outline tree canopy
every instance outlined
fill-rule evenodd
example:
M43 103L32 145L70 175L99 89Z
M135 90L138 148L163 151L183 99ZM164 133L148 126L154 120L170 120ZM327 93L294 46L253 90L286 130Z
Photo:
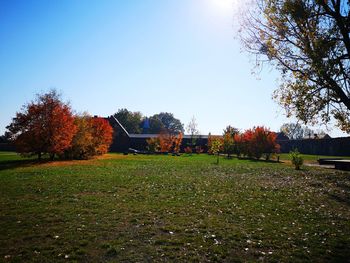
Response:
M156 117L152 116L148 118L149 122L149 128L148 133L153 134L159 134L162 130L164 127L164 126L160 119Z
M74 124L74 118L69 105L61 101L60 95L54 90L49 91L51 92L37 95L36 100L24 105L21 112L17 112L11 123L7 128L10 132L11 138L15 143L17 151L25 155L37 155L40 160L42 153L48 153L53 160L55 154L61 154L66 149L71 146L71 142L76 130L76 126Z
M105 118L92 117L87 114L79 115L74 116L68 103L63 103L60 96L55 89L46 93L38 94L35 100L23 106L21 111L17 112L11 123L7 128L9 131L5 133L6 138L10 138L14 143L16 147L16 151L25 156L37 155L40 161L43 154L49 154L52 161L57 154L60 158L66 158L83 159L90 158L96 155L101 155L107 152L112 141L113 137L113 129Z
M113 128L109 125L108 121L102 118L92 117L85 113L84 114L75 116L74 122L77 128L77 131L73 137L71 147L65 150L64 156L69 159L88 159L94 156L104 154L108 152L109 147L112 142L113 138Z
M329 122L332 116L342 131L350 132L350 39L349 35L350 29L350 9L348 0L252 0L253 5L245 12L240 34L241 39L246 50L256 55L257 66L262 66L265 62L272 63L282 74L281 87L274 92L274 97L286 110L287 116L295 116L305 123Z
M172 113L164 112L159 113L149 117L144 117L141 112L132 112L126 109L120 109L114 115L129 133L136 134L143 133L147 133L158 134L162 132L166 132L172 134L177 134L181 132L183 133L184 129L183 125L179 119L175 118ZM147 123L147 125L144 124Z
M290 139L302 139L312 134L312 131L306 127L303 127L301 124L297 123L285 123L281 126L280 131L282 132Z
M285 123L281 126L280 131L283 132L290 139L299 139L312 138L315 136L321 136L326 134L326 132L320 129L316 130L317 131L313 130L306 126L304 126L298 123Z
M117 113L114 114L114 115L129 133L136 134L141 133L141 128L142 116L141 112L132 112L124 108L125 109L119 109Z
M184 132L184 128L183 125L179 119L175 118L173 114L171 113L165 112L161 112L161 113L153 115L152 118L157 119L162 123L162 128L166 130L168 133L175 134L182 132L183 133Z

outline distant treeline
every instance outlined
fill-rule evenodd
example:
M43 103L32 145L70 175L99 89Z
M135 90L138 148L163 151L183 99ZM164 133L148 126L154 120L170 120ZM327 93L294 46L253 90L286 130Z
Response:
M175 118L172 113L164 112L159 113L149 117L145 116L139 111L135 112L130 111L124 108L125 109L119 109L114 115L118 120L130 134L142 134L140 133L149 134L158 134L162 132L167 132L171 134L176 134L184 131L184 126L179 119Z

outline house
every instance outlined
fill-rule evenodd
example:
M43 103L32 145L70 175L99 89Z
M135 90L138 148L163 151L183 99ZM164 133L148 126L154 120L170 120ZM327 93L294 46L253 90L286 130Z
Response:
M110 152L127 152L131 148L136 150L143 151L147 150L147 139L154 138L159 136L159 134L130 134L119 121L116 117L112 115L106 118L114 130L114 137L112 145L110 147ZM196 135L196 146L201 146L205 153L207 151L208 135ZM190 145L193 138L191 135L184 135L182 140L181 151L186 147Z

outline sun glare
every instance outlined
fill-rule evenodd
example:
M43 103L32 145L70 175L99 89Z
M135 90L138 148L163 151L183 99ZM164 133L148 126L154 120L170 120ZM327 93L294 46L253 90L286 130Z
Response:
M223 15L230 14L232 14L233 11L237 10L240 0L209 0L211 8L219 12Z
M234 9L237 5L239 0L211 0L214 7L215 5L217 8L223 10L221 11L226 11Z
M231 0L214 0L214 1L218 8L226 9L230 9L234 6L231 5L233 5L233 1Z

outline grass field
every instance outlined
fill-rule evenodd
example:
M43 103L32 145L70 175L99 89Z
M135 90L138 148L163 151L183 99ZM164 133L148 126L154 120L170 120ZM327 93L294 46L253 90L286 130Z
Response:
M36 163L32 160L23 161L13 153L0 153L0 262L62 262L66 261L93 262L162 262L175 261L264 262L349 262L350 255L350 173L312 167L297 172L287 164L232 159L228 160L222 158L219 165L215 165L215 157L206 155L182 156L141 156L110 154L96 160L66 162Z

